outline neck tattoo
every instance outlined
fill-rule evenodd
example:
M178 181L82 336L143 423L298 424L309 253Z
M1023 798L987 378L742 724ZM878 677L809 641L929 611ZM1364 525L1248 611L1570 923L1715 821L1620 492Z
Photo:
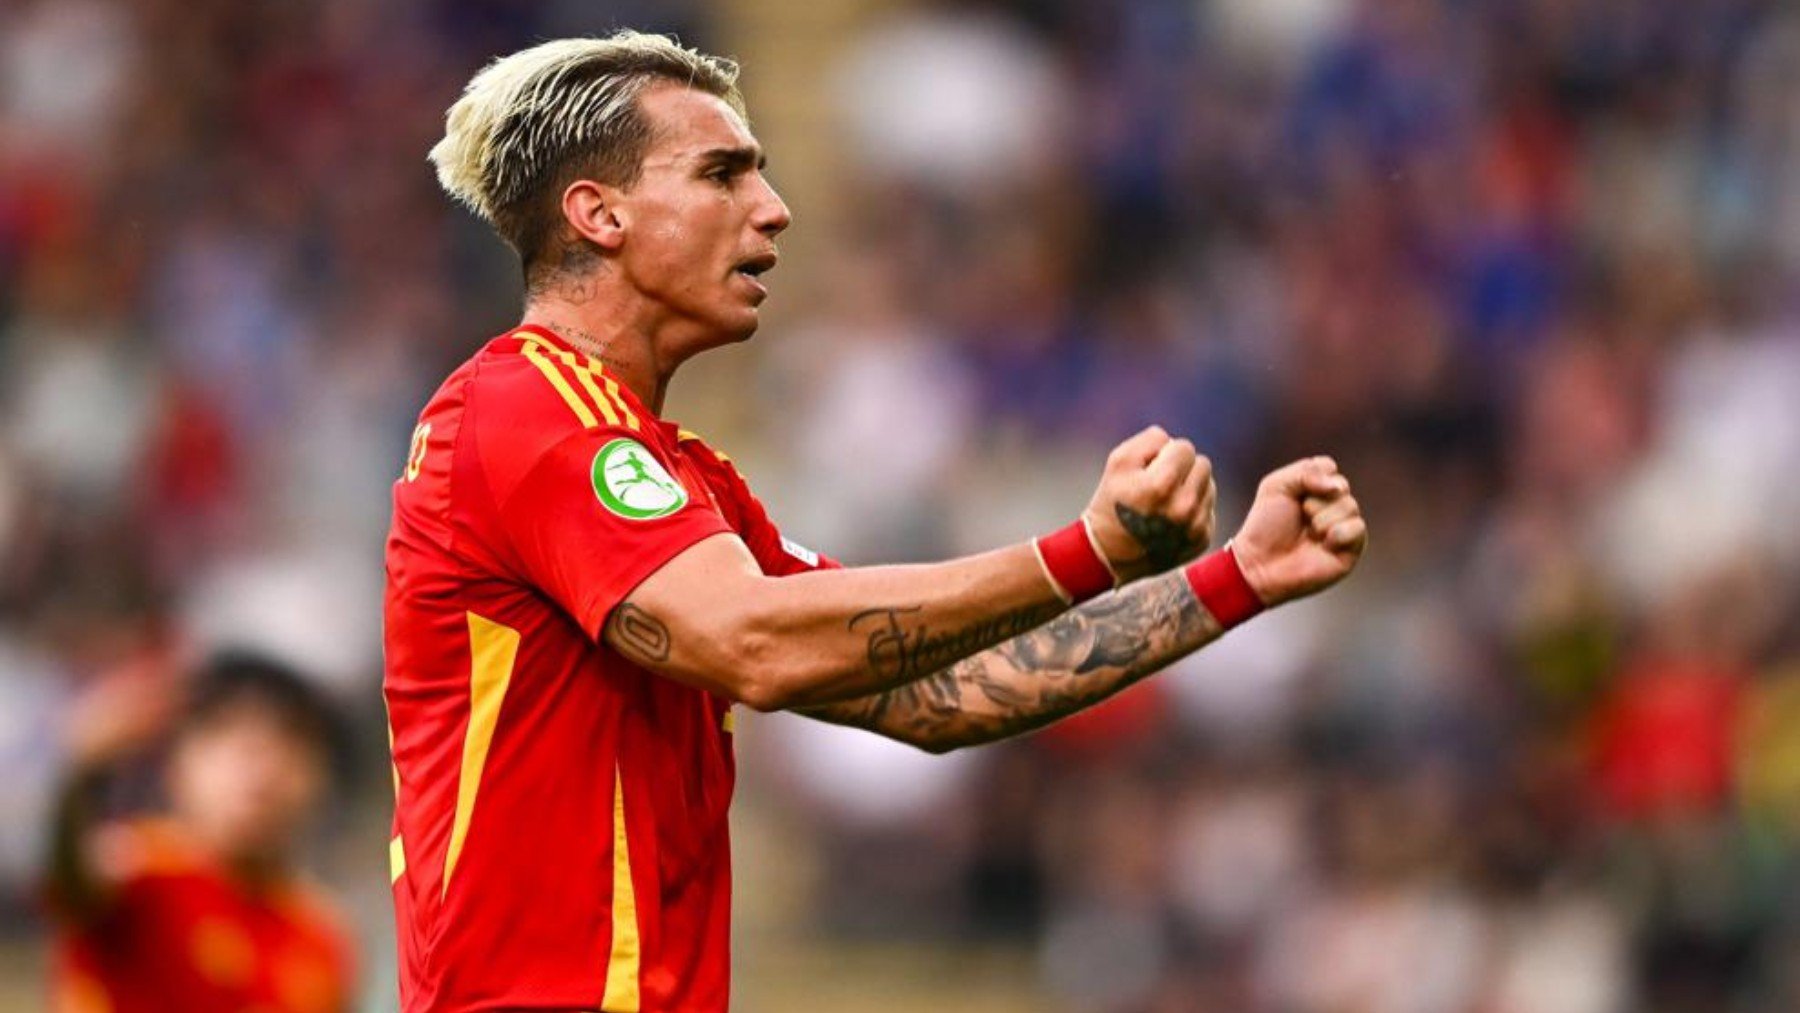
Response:
M552 326L552 330L567 340L583 353L609 367L617 369L621 366L620 361L610 353L610 344L584 330L574 327Z

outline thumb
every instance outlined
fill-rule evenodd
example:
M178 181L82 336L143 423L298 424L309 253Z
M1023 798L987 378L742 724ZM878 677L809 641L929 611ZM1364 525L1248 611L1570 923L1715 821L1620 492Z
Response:
M1337 472L1337 463L1330 456L1316 456L1291 463L1265 476L1259 487L1259 495L1283 496L1298 499L1303 497L1309 490L1309 485L1317 486Z

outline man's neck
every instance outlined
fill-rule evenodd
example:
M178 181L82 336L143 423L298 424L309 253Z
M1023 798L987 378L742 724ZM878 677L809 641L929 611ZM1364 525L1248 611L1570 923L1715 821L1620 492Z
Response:
M630 312L615 313L608 310L623 308L616 303L594 299L574 301L551 294L532 298L527 303L522 323L546 328L604 366L608 372L626 386L652 412L660 416L667 385L677 363L663 361L658 352L655 323Z

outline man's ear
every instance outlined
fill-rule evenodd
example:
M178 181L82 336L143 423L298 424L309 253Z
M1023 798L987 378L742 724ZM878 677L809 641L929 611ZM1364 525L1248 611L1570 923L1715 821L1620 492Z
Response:
M578 235L605 251L617 251L624 243L625 217L620 206L620 191L591 180L581 179L572 183L564 190L561 201L562 214Z

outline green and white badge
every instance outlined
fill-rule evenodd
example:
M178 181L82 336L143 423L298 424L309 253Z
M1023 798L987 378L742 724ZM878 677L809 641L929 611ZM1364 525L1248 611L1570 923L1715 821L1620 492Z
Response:
M612 512L627 519L644 520L666 516L679 510L689 502L687 492L643 445L631 438L617 438L604 445L595 456L590 470L594 490L601 503Z

